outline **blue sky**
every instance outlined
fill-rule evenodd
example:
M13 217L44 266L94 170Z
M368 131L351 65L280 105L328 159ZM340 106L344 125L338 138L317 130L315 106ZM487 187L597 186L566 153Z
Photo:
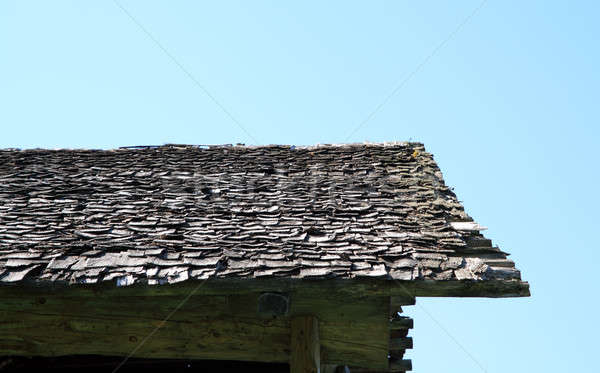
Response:
M404 140L423 141L472 217L489 228L486 235L510 254L531 286L531 299L418 299L419 306L406 308L415 319L415 349L409 353L415 372L483 372L471 356L489 372L590 371L597 364L599 247L597 239L599 114L600 70L598 4L591 1L488 1L447 41L448 37L482 2L335 1L253 2L159 1L121 0L122 4L238 122L239 126L112 1L0 1L0 147L105 148L139 144L188 143L302 144ZM408 80L365 125L348 138L349 134L409 76Z

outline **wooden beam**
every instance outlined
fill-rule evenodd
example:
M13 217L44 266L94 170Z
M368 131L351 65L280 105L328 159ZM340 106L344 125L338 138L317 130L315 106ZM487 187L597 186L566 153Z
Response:
M156 285L136 284L125 287L117 287L114 282L103 282L95 284L42 284L38 283L8 284L0 284L0 298L6 293L14 293L59 292L67 289L71 294L94 296L126 295L135 296L165 296L180 295L185 296L195 289L195 295L229 295L270 292L281 293L290 293L300 288L316 297L327 297L333 293L340 296L361 297L365 296L440 297L514 297L529 296L529 284L523 281L511 280L456 280L442 281L426 280L406 281L362 278L350 279L301 279L283 278L271 279L267 278L259 279L216 278L204 281L190 280L174 284ZM201 281L203 286L197 287Z
M406 317L398 317L391 320L390 321L390 329L393 330L398 330L413 329L414 323L412 318Z
M403 359L401 360L390 360L390 364L389 369L390 372L402 372L411 371L412 369L412 364L411 360L407 359Z
M320 373L321 359L318 319L313 316L298 316L291 319L291 340L290 373Z
M413 342L412 337L404 337L402 338L394 338L390 339L390 344L389 349L392 350L401 350L412 349L413 347Z
M186 295L173 288L158 286L150 287L159 293L153 296L147 289L140 294L123 287L123 292L104 291L92 292L70 287L42 288L0 287L0 356L56 356L82 354L112 356L126 356L134 351L133 357L145 358L238 360L288 363L290 358L291 317L312 314L319 319L320 342L323 364L350 364L382 369L387 366L388 346L390 334L388 313L389 297L350 297L346 294L332 293L325 297L312 295L312 289L297 288L289 292L289 308L286 315L277 315L273 312L264 313L260 305L264 298L263 292L228 294L195 294L179 307ZM151 332L153 336L137 347ZM177 308L167 321L162 321ZM162 293L171 289L171 294Z

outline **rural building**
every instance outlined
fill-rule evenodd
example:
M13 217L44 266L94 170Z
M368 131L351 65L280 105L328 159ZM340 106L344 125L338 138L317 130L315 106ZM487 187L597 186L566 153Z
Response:
M431 154L419 142L306 146L204 146L176 145L131 147L112 150L32 150L4 149L0 155L0 369L58 360L61 356L89 369L111 362L110 372L125 357L146 367L153 362L195 360L200 372L203 360L213 370L238 362L235 371L265 363L294 372L400 372L412 369L403 352L412 347L412 319L398 312L421 296L452 297L528 297L530 289L506 254L480 233L483 228L471 219L444 180Z

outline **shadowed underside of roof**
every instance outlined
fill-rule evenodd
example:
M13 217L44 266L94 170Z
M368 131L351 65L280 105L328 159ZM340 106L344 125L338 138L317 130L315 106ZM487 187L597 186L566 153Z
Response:
M527 289L512 261L478 232L483 229L468 216L452 191L445 185L440 171L430 154L418 143L326 145L307 147L281 146L214 146L206 147L173 145L108 150L0 150L0 281L6 284L17 283L87 284L111 281L118 285L175 283L195 279L330 279L371 279L434 282L510 282Z

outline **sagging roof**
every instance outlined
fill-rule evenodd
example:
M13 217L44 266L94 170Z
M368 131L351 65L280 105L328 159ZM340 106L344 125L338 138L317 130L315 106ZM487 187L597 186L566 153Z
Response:
M520 273L506 255L478 232L483 229L468 216L450 188L446 186L432 155L419 143L385 143L308 146L206 146L172 145L101 150L23 150L11 149L0 151L0 281L5 283L34 282L93 283L114 280L118 285L174 283L190 279L223 278L376 278L411 281L426 280L520 281Z

